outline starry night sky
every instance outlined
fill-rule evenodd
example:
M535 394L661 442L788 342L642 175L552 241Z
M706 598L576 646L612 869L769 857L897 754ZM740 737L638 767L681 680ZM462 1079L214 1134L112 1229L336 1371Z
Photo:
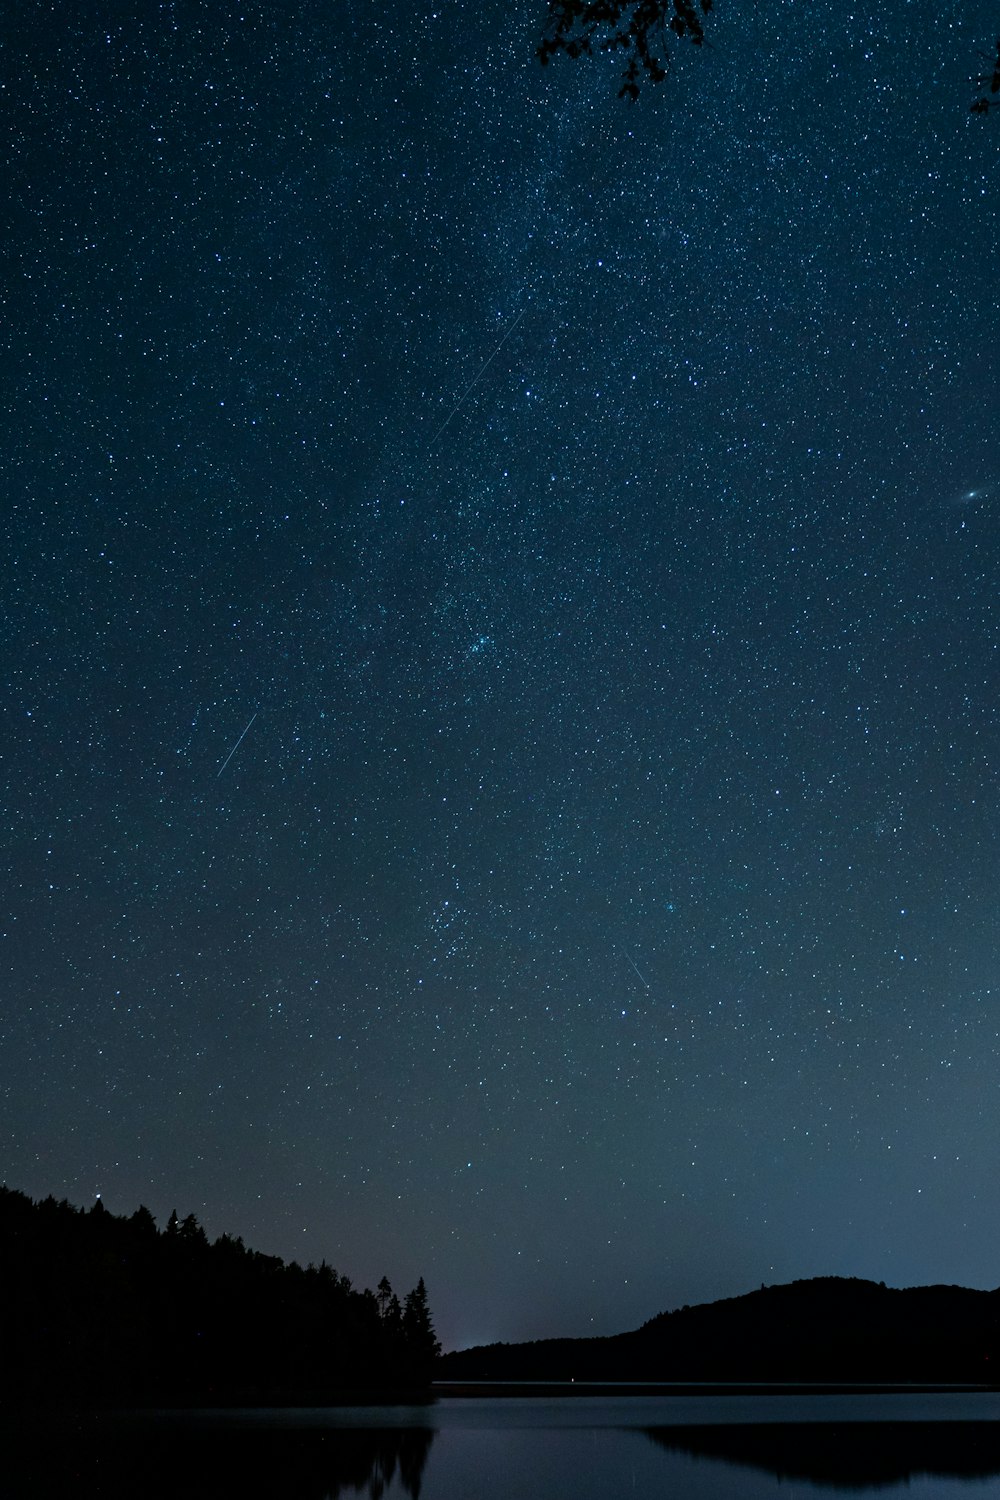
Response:
M208 1231L405 1290L423 1274L444 1344L624 1330L663 1309L815 1273L997 1286L1000 816L1000 384L995 333L1000 259L1000 121L967 113L996 38L996 5L979 0L718 4L706 50L679 50L669 80L630 106L617 98L621 59L537 64L544 0L20 2L8 13L2 63L11 191L3 254L3 895L0 967L0 1177L33 1195L197 1214Z

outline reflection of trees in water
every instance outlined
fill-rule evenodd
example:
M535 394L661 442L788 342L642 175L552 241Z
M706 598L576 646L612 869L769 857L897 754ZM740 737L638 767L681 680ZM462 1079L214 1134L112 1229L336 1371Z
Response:
M418 1500L426 1460L435 1434L430 1428L394 1431L358 1431L327 1434L324 1458L317 1473L309 1478L320 1481L321 1488L317 1491L315 1483L296 1489L293 1495L288 1492L288 1500L311 1500L320 1494L333 1500L348 1492L367 1495L372 1500L379 1500L397 1477L406 1494Z
M419 1500L423 1473L435 1433L431 1428L358 1430L314 1427L304 1430L222 1426L209 1428L172 1421L139 1420L122 1427L83 1418L71 1426L39 1424L19 1435L5 1429L0 1440L0 1491L11 1496L61 1492L79 1500L100 1496L105 1500L177 1500L218 1500L231 1495L243 1500L331 1500L360 1495L379 1500L394 1484L413 1500Z
M802 1480L844 1489L867 1489L903 1483L921 1474L972 1480L1000 1475L1000 1429L993 1422L871 1422L776 1423L651 1428L643 1429L649 1439L666 1450L767 1471L781 1480Z

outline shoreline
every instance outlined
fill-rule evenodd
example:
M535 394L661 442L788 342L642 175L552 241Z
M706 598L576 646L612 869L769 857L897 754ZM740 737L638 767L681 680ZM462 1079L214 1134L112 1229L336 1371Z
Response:
M545 1381L541 1380L505 1381L477 1380L459 1381L444 1380L431 1382L430 1397L487 1399L500 1397L607 1396L635 1397L640 1396L747 1396L804 1395L968 1394L996 1392L1000 1387L994 1384L978 1383L941 1384L928 1382L905 1383L901 1382L739 1382Z

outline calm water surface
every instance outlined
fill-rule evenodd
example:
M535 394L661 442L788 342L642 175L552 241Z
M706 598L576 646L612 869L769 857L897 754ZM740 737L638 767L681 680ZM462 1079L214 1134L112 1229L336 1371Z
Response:
M341 1496L370 1496L374 1500L608 1500L619 1495L629 1500L794 1500L797 1495L906 1492L909 1500L1000 1500L1000 1393L612 1396L441 1398L424 1406L169 1413L101 1420L43 1421L5 1445L8 1462L0 1488L12 1499L61 1492L77 1500L93 1495L159 1500L161 1496L254 1500L334 1500Z

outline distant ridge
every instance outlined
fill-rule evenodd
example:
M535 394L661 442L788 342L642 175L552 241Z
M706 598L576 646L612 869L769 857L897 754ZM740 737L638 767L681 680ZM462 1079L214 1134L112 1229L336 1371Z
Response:
M499 1343L446 1354L437 1365L438 1380L679 1381L995 1384L1000 1378L1000 1293L944 1285L897 1289L863 1279L826 1277L761 1288L741 1296L659 1314L634 1331L603 1338L554 1339L518 1344Z

